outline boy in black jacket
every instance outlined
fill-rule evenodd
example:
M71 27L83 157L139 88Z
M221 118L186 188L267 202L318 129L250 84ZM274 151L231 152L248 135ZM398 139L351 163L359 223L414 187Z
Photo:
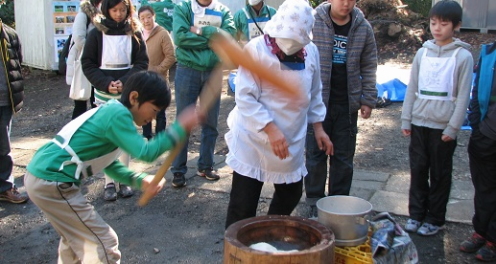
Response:
M15 186L12 174L13 165L13 161L10 153L11 149L10 144L10 133L12 118L13 114L17 112L22 108L24 96L24 91L23 78L21 72L21 66L22 58L21 45L16 31L4 24L0 21L0 50L2 62L0 64L0 201L5 201L13 203L23 203L27 201L29 197L20 194Z

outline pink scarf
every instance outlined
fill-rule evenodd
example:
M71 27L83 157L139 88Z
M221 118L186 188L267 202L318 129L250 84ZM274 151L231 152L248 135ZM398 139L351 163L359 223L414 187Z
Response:
M152 29L150 30L146 30L148 29L143 28L143 38L145 42L149 37L154 28L158 26L157 22L156 24L155 22L154 25Z

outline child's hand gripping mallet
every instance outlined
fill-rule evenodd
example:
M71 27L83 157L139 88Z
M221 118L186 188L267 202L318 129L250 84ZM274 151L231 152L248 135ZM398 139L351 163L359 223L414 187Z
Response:
M209 79L203 88L200 94L200 103L198 113L201 117L206 117L208 111L220 96L222 86L223 66L218 64L211 73ZM167 172L173 161L179 153L184 145L184 141L180 142L172 149L167 157L156 173L150 185L151 186L157 186L164 177ZM146 190L143 193L138 202L138 206L145 206L149 201L152 198L157 194Z

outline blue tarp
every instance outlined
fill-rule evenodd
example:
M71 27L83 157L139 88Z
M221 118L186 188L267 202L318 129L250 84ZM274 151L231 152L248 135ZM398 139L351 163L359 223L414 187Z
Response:
M235 79L237 74L235 73L237 72L231 72L230 74L229 72L228 81L228 85L232 92L234 93L235 91Z
M388 99L392 102L402 102L404 99L406 91L407 85L403 83L403 82L396 78L382 84L376 84L376 87L378 91L378 97L381 98Z

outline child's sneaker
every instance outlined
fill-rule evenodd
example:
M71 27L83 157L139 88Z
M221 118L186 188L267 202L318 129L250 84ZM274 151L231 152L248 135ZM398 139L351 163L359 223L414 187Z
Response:
M180 172L175 172L177 173L173 173L172 187L173 186L175 188L180 188L185 186L186 184L185 174Z
M439 226L428 223L424 223L417 231L417 234L424 236L429 236L437 234L439 231L444 229L444 226Z
M461 243L459 248L461 252L471 253L475 252L485 245L486 241L482 236L475 232L474 232L471 237Z
M130 186L122 184L119 185L119 190L118 194L122 196L120 197L126 198L130 197L134 195L134 192Z
M476 259L487 262L495 261L496 259L496 244L491 242L487 241L484 246L479 249L476 254Z
M413 219L408 219L407 223L405 225L404 230L408 232L417 232L417 231L421 225L421 222L418 221Z

